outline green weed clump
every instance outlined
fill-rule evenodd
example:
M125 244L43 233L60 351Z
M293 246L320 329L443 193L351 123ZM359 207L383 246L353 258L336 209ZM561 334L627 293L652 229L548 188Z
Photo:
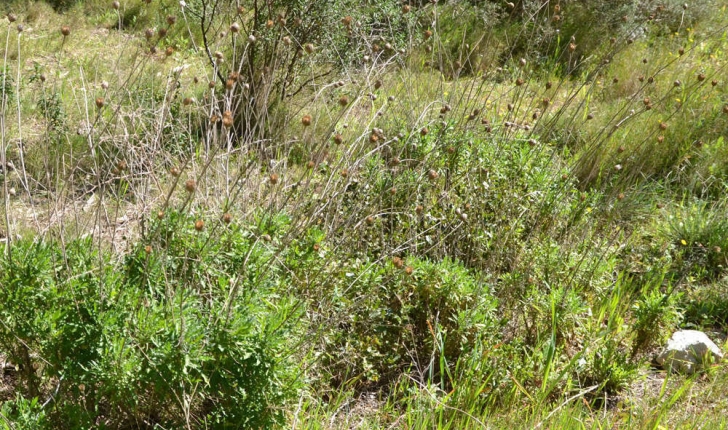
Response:
M171 214L169 219L157 223L158 228L170 228L163 243L136 246L119 263L95 250L91 240L78 240L64 245L31 241L16 242L11 255L4 258L1 282L7 295L0 309L4 323L0 336L0 346L22 377L24 393L31 398L41 398L42 407L20 401L4 406L13 416L33 410L49 422L72 428L85 428L103 421L116 427L141 421L164 426L211 425L218 427L267 427L282 420L281 407L292 395L294 375L280 354L289 329L285 321L296 308L283 298L275 311L269 307L280 299L265 298L271 292L260 282L229 275L247 257L252 265L265 251L256 250L239 228L227 231L219 248L203 251L205 238L180 219Z
M705 422L724 423L720 403L704 409L705 418L680 416L728 387L724 363L716 363L695 377L672 376L652 367L651 358L676 328L707 329L717 341L725 330L728 225L725 220L728 108L725 90L726 7L715 1L449 1L243 1L91 0L53 4L68 11L58 15L47 3L2 4L0 146L0 289L0 357L8 362L0 388L0 416L9 427L66 428L418 428L679 426Z

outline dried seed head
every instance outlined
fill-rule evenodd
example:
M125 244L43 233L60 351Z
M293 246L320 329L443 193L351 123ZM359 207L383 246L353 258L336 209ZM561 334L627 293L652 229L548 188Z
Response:
M308 169L312 169L316 166L315 165L314 161L310 160L307 163L307 167Z
M222 221L226 224L230 224L232 220L232 215L229 213L224 213L222 216Z
M347 27L351 26L353 19L351 16L346 16L341 19L341 23Z
M668 126L667 123L661 122L659 126L660 129L662 130L666 130Z
M618 148L618 152L621 153L623 153L625 151L625 147L623 146L619 146Z
M346 178L348 177L348 173L349 173L347 169L344 169L340 171L340 175L344 178Z
M193 193L196 189L196 183L194 179L190 179L185 182L185 188L188 193Z
M550 99L548 98L543 98L542 103L544 107L548 107L550 103Z
M616 84L619 82L619 79L616 77L613 78L613 83Z
M433 34L433 32L429 29L424 32L424 39L426 40L430 38Z
M700 82L704 81L706 78L705 74L701 73L699 75L698 73L697 80Z
M569 43L568 48L569 51L573 53L576 49L577 45L576 44L572 42L573 43Z
M334 143L335 143L338 145L343 143L343 136L340 134L338 133L333 136Z
M404 261L399 257L396 256L392 258L392 262L394 266L398 269L401 269L404 265Z
M236 81L233 79L228 79L226 82L226 89L230 90L233 89Z
M13 13L9 13L8 15L7 13L7 18L10 23L12 23L16 21L17 20L17 16Z
M545 84L546 89L551 89L553 85L552 82L551 83L550 81Z
M514 109L514 105L510 103L508 104L507 105L507 109L508 111L512 111Z
M248 42L251 43L255 43L256 41L256 37L252 34L251 33L248 37Z
M718 85L718 81L716 80L712 80L711 83L712 86L714 87Z
M661 135L657 137L658 144L659 143L663 143L664 141L664 136Z
M434 169L430 169L428 172L428 176L430 180L435 180L438 178L439 174Z
M516 86L522 86L524 84L524 80L522 78L518 78L515 82Z
M415 211L419 216L423 211L424 209L422 205L417 205L415 209Z
M398 156L397 158L395 155L390 161L390 166L394 167L398 166L401 162L401 161Z
M381 80L376 80L374 84L374 88L377 89L381 88L381 87L383 84Z
M157 218L160 220L164 218L164 211L160 210L157 214Z
M684 48L679 48L678 53L678 54L682 56L685 53Z
M724 114L728 114L728 105L724 105L723 108L723 112Z
M654 82L654 78L653 76L649 76L647 80L650 84Z
M614 169L617 171L621 171L623 167L621 164L618 164L614 166Z
M22 33L24 30L24 26L22 24L18 24L16 28L19 33Z
M178 177L180 174L181 173L179 168L175 166L170 169L170 174L174 177Z
M269 182L273 185L277 184L279 180L279 175L278 175L274 173L269 176Z
M146 254L150 254L152 251L152 247L150 245L146 245L144 249L144 250Z
M404 270L407 275L412 275L413 273L413 268L410 266L406 266Z
M676 88L677 87L681 86L681 81L679 80L675 80L673 84Z
M109 86L109 83L106 81L102 81L100 85L102 89L107 90L108 90ZM45 79L44 75L41 75L41 80L44 81L45 81Z
M625 194L623 193L619 193L617 197L620 201L624 199L625 198Z
M429 132L427 127L423 127L420 131L420 135L422 136L426 136L428 133Z
M167 34L167 29L165 28L161 28L158 30L158 34L159 38L164 38Z
M374 218L371 216L367 216L365 220L366 224L370 226L374 224Z
M315 49L313 44L312 43L308 43L304 45L304 49L306 53L311 54L313 53Z
M282 39L282 40L286 46L291 45L292 41L290 37L288 36L284 36Z
M62 35L65 37L69 36L71 32L70 27L68 26L62 26L60 30Z
M176 16L170 15L169 14L166 18L166 21L169 26L171 26L175 24L176 22Z
M638 77L638 81L640 82L644 82L644 78L645 79L643 75L641 75Z
M183 100L183 105L185 106L189 106L191 103L192 105L193 99L190 97L185 97Z
M302 124L306 127L311 125L312 121L312 117L309 115L304 115L301 120Z
M393 187L389 189L390 196L391 195L395 195L397 192L397 188L395 187Z
M203 230L204 228L204 222L201 220L197 220L196 222L195 220L194 226L195 230L199 232Z
M238 14L244 14L246 10L245 9L243 6L238 6L237 11Z
M240 25L236 22L235 22L230 26L230 30L233 34L237 34L240 30Z
M343 107L347 105L348 105L349 101L348 97L344 95L340 97L338 103Z
M168 46L165 51L165 55L169 57L170 56L174 54L174 48L172 46Z
M103 108L105 103L103 98L102 97L98 97L97 99L96 97L95 103L98 109L99 107L99 109Z
M402 6L402 13L404 13L405 14L410 12L411 10L411 6L407 4L406 4Z
M266 28L269 29L273 27L275 23L274 22L274 21L269 19L269 20L266 21Z
M222 122L224 127L227 128L231 128L234 122L232 112L230 111L226 111L223 113L223 117Z
M148 40L154 37L155 33L156 33L154 29L150 28L149 28L145 30L145 38Z

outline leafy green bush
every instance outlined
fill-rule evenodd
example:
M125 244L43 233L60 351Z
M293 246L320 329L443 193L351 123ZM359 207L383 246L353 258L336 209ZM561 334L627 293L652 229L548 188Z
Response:
M283 418L279 406L289 397L292 387L286 362L277 358L284 350L295 303L267 297L271 278L264 273L265 253L250 243L241 227L227 228L217 241L210 242L208 234L196 232L189 217L173 214L157 223L153 250L142 243L132 249L122 267L95 251L89 240L69 242L62 249L59 243L16 242L9 257L3 258L0 281L8 296L0 305L0 314L5 322L0 331L0 347L19 368L29 398L50 397L54 405L52 419L77 428L86 428L101 418L118 424L142 419L168 426L180 425L191 419L221 427L267 427ZM275 311L268 305L278 300ZM241 266L247 257L249 265Z
M457 263L447 260L437 263L411 258L405 260L395 257L392 262L360 262L353 266L337 268L322 287L331 294L330 308L321 318L332 318L324 337L327 341L323 364L336 385L349 384L359 388L391 382L408 369L415 369L433 381L445 379L450 367L472 348L475 339L494 339L500 323L495 313L496 302L487 283L479 280Z

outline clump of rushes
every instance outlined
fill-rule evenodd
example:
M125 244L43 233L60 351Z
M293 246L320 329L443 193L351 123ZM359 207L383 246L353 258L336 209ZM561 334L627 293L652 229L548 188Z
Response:
M188 193L192 193L195 192L196 188L196 183L194 179L190 179L185 182L185 188Z
M199 232L203 230L204 228L204 221L198 219L198 220L195 221L194 226L195 230Z
M301 120L303 126L307 127L311 125L312 121L312 117L309 115L304 115Z

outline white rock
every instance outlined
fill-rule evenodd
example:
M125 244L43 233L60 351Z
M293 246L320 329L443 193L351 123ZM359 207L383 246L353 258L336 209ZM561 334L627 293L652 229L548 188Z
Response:
M668 342L667 346L656 358L657 363L665 368L682 373L692 373L699 369L707 355L711 355L714 360L722 358L723 354L719 347L703 332L694 330L682 330L674 333Z

